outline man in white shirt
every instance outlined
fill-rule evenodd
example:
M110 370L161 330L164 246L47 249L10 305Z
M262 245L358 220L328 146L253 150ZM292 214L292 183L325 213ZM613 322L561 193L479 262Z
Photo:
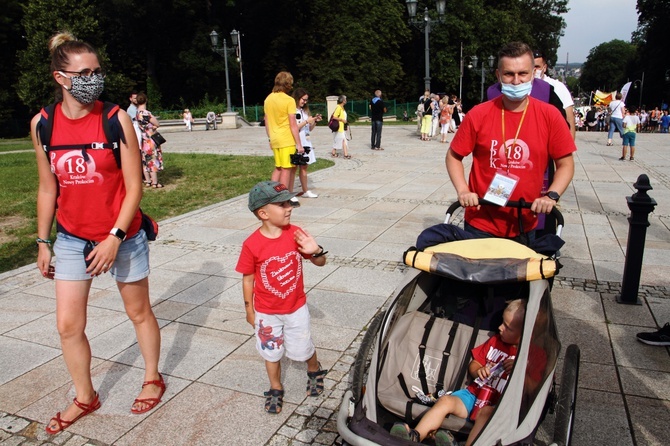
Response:
M576 134L576 130L574 108L574 103L571 94L566 86L561 82L546 75L547 67L546 59L544 55L541 51L534 51L534 77L541 79L550 84L554 87L554 91L561 101L566 115L566 120L570 128L570 131L574 140Z
M137 92L133 91L129 97L130 106L127 109L127 113L132 121L133 125L140 148L141 148L142 144L142 140L140 128L136 118L137 114Z

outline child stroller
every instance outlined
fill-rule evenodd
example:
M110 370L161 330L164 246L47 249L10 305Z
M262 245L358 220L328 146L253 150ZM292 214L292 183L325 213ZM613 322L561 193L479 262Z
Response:
M405 422L413 427L429 408L418 396L462 388L470 382L467 372L471 348L482 343L497 330L506 301L523 297L527 302L522 335L513 369L489 420L472 445L531 445L547 411L556 409L553 444L570 445L575 404L579 364L579 347L570 345L566 351L559 395L555 398L554 377L560 344L551 305L550 279L561 266L555 257L541 254L516 242L504 239L474 239L454 241L420 249L412 248L404 253L404 262L413 268L407 271L388 309L379 313L369 325L350 372L350 385L343 397L337 420L338 431L346 443L353 445L414 445L418 443L391 436L388 429L396 422ZM444 420L441 427L450 430L458 440L465 440L474 423L451 415ZM556 235L560 236L563 225L563 216L557 210L553 213L558 225ZM546 360L538 363L532 351L543 350ZM527 379L529 370L541 375L541 381ZM459 204L455 203L447 212L447 223ZM507 206L529 207L529 203L511 203Z

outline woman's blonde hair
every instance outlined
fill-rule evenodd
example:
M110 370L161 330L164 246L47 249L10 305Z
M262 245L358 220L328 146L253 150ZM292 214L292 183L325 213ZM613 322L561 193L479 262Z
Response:
M74 54L92 53L98 56L97 51L88 43L78 40L73 34L68 31L61 31L52 36L48 42L48 46L51 56L51 63L50 67L52 72L63 70L69 63L69 55Z

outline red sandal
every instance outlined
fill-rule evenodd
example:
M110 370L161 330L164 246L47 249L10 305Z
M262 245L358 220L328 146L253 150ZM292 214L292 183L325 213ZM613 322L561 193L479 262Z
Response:
M87 404L79 402L75 397L72 402L78 407L84 411L71 421L61 419L61 412L58 412L57 415L50 420L45 429L48 434L54 435L66 429L80 419L85 416L92 413L101 407L98 394L96 391L95 397L91 403ZM50 425L54 419L58 424L57 428L51 428Z
M159 372L159 380L146 381L142 384L142 388L148 385L155 385L159 387L161 391L158 397L154 398L145 398L141 399L139 398L135 399L133 404L138 403L144 403L148 405L145 408L141 409L136 409L131 406L131 413L136 414L142 414L147 412L151 410L157 406L161 401L161 399L166 390L166 386L162 376Z

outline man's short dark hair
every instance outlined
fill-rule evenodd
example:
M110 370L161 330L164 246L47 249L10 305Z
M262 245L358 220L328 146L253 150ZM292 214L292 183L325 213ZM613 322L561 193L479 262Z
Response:
M500 62L502 58L518 58L526 54L528 54L534 60L533 52L529 45L525 43L516 41L505 44L498 52L498 62L500 67Z
M541 58L546 61L545 55L544 55L543 51L539 50L535 50L533 53L533 58Z

